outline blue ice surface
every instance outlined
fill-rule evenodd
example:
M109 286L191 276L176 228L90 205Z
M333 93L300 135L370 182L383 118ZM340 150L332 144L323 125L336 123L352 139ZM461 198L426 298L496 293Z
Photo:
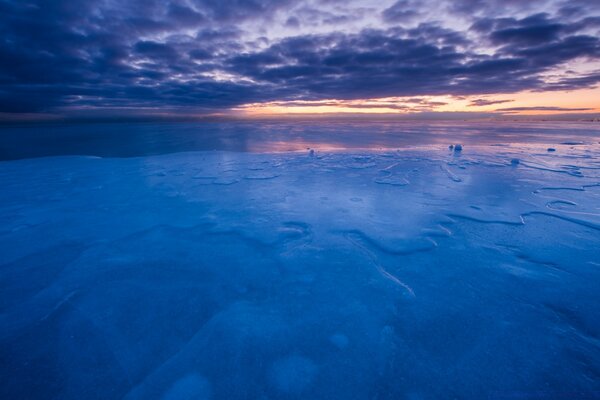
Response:
M447 399L600 398L600 129L597 124L387 124L311 124L305 125L181 124L131 127L134 136L154 129L168 132L136 144L122 125L88 125L77 138L75 126L50 127L58 142L48 147L44 126L0 130L0 166L0 399ZM214 130L223 133L221 147L185 150L185 143L201 143L206 130L212 144ZM16 146L24 130L34 149ZM460 153L448 148L461 142ZM238 142L252 136L243 149ZM124 134L122 147L115 138Z

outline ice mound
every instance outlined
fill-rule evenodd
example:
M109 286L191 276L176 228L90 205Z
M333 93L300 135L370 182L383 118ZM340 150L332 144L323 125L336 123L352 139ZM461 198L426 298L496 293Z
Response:
M438 144L435 148L382 151L326 151L262 154L217 151L125 158L55 157L1 162L0 309L1 399L308 399L499 398L534 395L544 397L592 397L600 391L600 330L598 282L600 278L600 144L583 144L548 155L547 144L524 146L478 146L469 144L469 151L457 154Z

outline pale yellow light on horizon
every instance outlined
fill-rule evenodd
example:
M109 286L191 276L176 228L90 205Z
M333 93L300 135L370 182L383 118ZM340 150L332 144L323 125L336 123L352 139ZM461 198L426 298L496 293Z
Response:
M459 112L492 113L514 115L546 115L571 113L595 113L600 112L600 88L591 88L570 91L536 92L531 91L509 94L487 95L459 97L447 95L435 96L390 97L377 99L347 100L294 101L288 102L284 101L247 104L234 109L235 112L245 116L290 115L339 113L344 114L401 114L416 113L424 111L437 112ZM559 107L565 110L542 110L498 111L507 108L522 108L544 107ZM506 102L480 106L471 106L471 100L480 99ZM569 109L588 109L570 111ZM416 102L418 98L422 103Z

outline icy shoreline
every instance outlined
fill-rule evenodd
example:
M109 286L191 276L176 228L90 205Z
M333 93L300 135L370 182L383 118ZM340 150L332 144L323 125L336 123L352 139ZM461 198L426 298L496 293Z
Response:
M600 392L600 297L597 290L600 272L600 144L592 142L555 144L556 152L547 152L547 145L515 146L466 146L459 152L441 146L397 151L325 151L266 154L223 152L194 152L134 158L56 157L1 162L0 166L1 202L0 338L3 376L9 376L0 390L2 398L241 398L382 399L415 398L508 398L530 394L553 396L594 396Z

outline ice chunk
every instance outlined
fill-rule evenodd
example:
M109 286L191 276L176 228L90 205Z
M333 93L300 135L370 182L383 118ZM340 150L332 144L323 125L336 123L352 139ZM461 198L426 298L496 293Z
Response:
M566 145L584 145L585 143L581 141L564 141L566 142L562 142L559 144Z

